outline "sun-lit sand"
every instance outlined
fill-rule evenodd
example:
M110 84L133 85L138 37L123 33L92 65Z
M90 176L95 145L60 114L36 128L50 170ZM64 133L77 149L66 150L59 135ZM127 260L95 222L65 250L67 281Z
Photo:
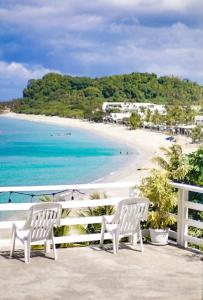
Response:
M86 121L77 119L63 118L55 116L34 115L20 114L16 114L11 112L1 115L3 116L17 119L58 125L76 128L90 131L103 136L109 139L121 142L125 145L130 147L136 155L130 155L125 166L110 174L104 178L100 179L100 181L110 182L115 181L132 181L139 182L141 178L147 175L149 171L154 165L152 158L156 155L160 154L160 146L170 147L171 142L166 140L167 135L162 133L152 131L143 129L131 130L127 129L125 126L114 124L93 123ZM177 142L181 144L185 152L190 152L195 150L195 146L190 143L190 139L182 136L176 137Z

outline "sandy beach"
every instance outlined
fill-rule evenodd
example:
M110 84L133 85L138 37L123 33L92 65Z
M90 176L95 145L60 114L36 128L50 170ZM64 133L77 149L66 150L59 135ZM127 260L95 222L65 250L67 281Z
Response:
M77 119L63 118L55 116L34 115L20 114L16 114L11 112L1 115L1 116L23 120L65 126L90 131L95 134L103 136L114 141L118 141L134 150L135 155L130 155L125 166L103 178L98 181L108 182L123 181L133 181L137 184L140 180L140 179L147 175L150 169L155 166L152 160L153 157L160 154L160 146L169 147L172 143L166 140L167 135L158 132L154 132L145 129L129 130L125 126L114 124L93 123L86 121ZM195 146L190 143L190 139L182 136L176 136L176 140L183 148L187 153L195 150Z

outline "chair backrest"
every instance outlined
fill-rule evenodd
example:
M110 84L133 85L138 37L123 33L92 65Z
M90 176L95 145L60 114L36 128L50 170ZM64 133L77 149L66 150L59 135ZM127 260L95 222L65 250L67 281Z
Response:
M55 224L57 227L60 223L61 214L62 210L62 207L60 203L52 202L50 203L43 203L35 204L30 207L27 220L23 228L24 229L30 229L31 233L31 241L36 241L45 240L49 238Z
M126 235L134 233L139 229L141 219L142 220L146 220L147 218L149 205L149 201L147 198L141 197L137 197L135 198L131 198L125 199L119 202L115 216L112 222L115 223L119 224L119 231L121 235Z

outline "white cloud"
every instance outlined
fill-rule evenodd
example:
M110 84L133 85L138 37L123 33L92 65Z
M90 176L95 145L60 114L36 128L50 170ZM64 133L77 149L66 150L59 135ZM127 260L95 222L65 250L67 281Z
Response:
M1 22L9 22L18 26L25 26L25 24L31 28L35 29L38 28L48 29L53 28L57 29L59 27L63 30L62 26L73 30L84 30L96 27L102 23L104 19L109 20L116 17L128 17L134 15L140 16L140 14L164 14L167 20L167 13L173 12L178 13L184 13L186 17L190 17L194 14L202 15L203 6L201 0L91 0L87 1L79 0L68 0L52 1L48 0L40 1L29 1L21 0L19 1L7 1L7 5L0 7L0 18Z
M103 8L107 6L115 9L132 10L139 12L143 12L147 13L158 12L175 11L180 12L186 12L192 9L192 11L198 11L198 9L202 7L202 1L200 0L100 0L98 1L94 1L98 4Z
M11 95L10 90L15 89L17 98L25 86L27 79L40 77L51 70L42 67L45 65L60 70L64 73L95 76L110 74L133 72L156 72L160 75L169 74L177 75L202 82L202 74L203 64L202 59L203 45L202 14L203 10L201 0L67 0L56 1L52 0L1 0L0 9L0 61L0 85L1 91L0 100L6 92L2 93L7 87L7 93ZM27 62L27 64L18 63L14 61Z
M179 23L167 28L150 28L138 26L128 28L124 27L125 37L116 43L107 48L107 45L101 45L93 49L75 54L82 64L88 65L93 68L97 66L98 69L105 65L107 70L112 70L111 73L121 73L138 71L141 72L153 72L159 75L172 75L190 79L203 83L203 58L202 54L203 50L202 44L203 40L203 31L198 29L191 29L183 24Z
M14 97L21 97L22 95L22 91L26 86L28 80L31 79L36 79L40 78L47 73L52 72L57 72L56 70L52 70L47 68L45 68L42 66L36 66L30 67L26 65L20 63L14 62L9 63L2 61L0 61L0 100L12 99L10 98Z

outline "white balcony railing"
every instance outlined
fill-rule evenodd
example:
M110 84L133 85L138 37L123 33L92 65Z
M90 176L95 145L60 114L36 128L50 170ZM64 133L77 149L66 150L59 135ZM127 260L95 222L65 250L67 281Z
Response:
M70 200L61 202L63 208L74 209L80 209L90 207L108 206L111 205L116 206L118 202L130 195L132 187L136 186L134 182L118 182L116 183L108 183L86 184L63 185L45 186L35 186L13 187L0 187L0 193L9 192L15 193L16 192L30 192L32 195L35 192L43 192L45 193L65 191L99 191L120 190L122 195L121 197L114 197L96 200ZM73 234L66 236L56 237L56 243L67 243L86 242L100 240L100 234ZM102 221L102 216L81 217L73 217L65 218L61 220L61 225L76 225L80 224L83 225L101 223ZM4 203L0 205L0 212L4 212L27 211L33 203ZM11 229L13 221L8 220L0 221L0 230ZM6 238L0 238L0 247L8 247L10 244L10 239ZM24 220L15 220L15 223L20 227L24 222ZM104 238L107 239L110 237L107 233Z
M132 182L118 182L116 183L111 183L67 185L43 186L7 187L0 187L0 193L9 192L51 192L69 190L78 190L82 191L89 190L87 191L111 190L115 189L124 190L121 197L113 197L105 199L93 200L75 200L61 201L63 208L76 209L80 209L90 207L95 207L113 205L115 206L121 200L131 195L132 188L136 185ZM177 225L177 232L171 230L169 234L170 237L177 240L177 244L183 247L187 247L188 242L199 245L203 245L203 239L193 237L188 234L188 226L192 226L198 228L203 229L203 222L189 219L188 214L188 209L192 209L198 211L203 211L203 204L199 204L188 201L188 193L191 191L203 194L203 188L183 184L173 183L171 185L179 190ZM56 237L56 243L72 243L81 242L96 241L100 239L100 233L93 234L73 234L66 236ZM75 225L79 224L83 225L101 223L102 221L102 216L81 217L77 216L75 217L68 217L61 220L61 225ZM4 212L27 211L33 203L4 203L0 205L0 212ZM1 231L11 229L13 221L9 220L0 221L0 238L1 236ZM10 244L10 239L1 237L0 240L0 247L8 247ZM25 220L14 220L19 226L23 224ZM109 234L105 234L105 239L109 238Z
M178 206L177 227L177 233L175 233L171 231L170 233L171 237L175 237L176 235L177 244L183 247L187 247L188 242L198 245L202 245L203 247L203 239L202 239L189 235L188 227L190 226L199 229L203 229L203 222L201 221L194 220L190 218L189 217L188 210L191 209L199 212L203 212L203 187L199 187L185 184L176 183L172 183L172 186L178 189ZM189 192L195 192L201 194L202 194L202 203L196 203L189 201L188 202L189 196Z

